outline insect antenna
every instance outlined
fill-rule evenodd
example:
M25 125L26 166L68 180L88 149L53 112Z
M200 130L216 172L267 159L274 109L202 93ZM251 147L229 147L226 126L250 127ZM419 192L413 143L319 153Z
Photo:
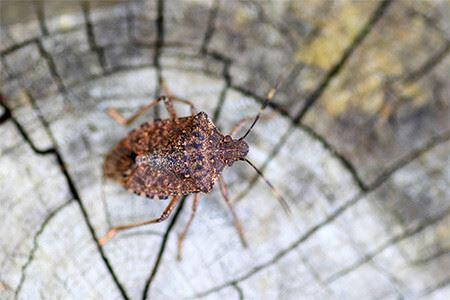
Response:
M291 210L288 203L287 202L281 194L270 182L258 168L251 162L246 158L241 159L248 163L257 173L265 182L270 188L272 192L279 202L285 211L290 217L291 214Z
M283 73L277 78L277 80L275 86L269 90L263 103L255 118L249 128L242 137L238 139L241 140L245 139L247 135L248 135L255 125L259 119L262 113L268 105L271 100L272 100L280 86L284 78ZM290 74L292 72L293 68L294 67L290 68L289 68L286 74Z

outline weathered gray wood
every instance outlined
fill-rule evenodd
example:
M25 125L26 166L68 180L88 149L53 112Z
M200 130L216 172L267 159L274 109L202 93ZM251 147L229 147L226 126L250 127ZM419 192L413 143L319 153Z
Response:
M0 299L62 298L67 299L172 299L198 297L209 299L343 299L378 299L407 298L446 299L450 297L450 177L449 68L448 1L436 1L428 5L400 1L390 5L374 2L336 2L262 1L246 2L224 1L164 1L163 18L158 13L162 0L115 3L51 4L29 6L31 17L18 23L1 23L0 198ZM132 195L113 182L102 179L102 162L107 152L130 130L115 123L104 111L111 105L128 116L159 94L158 76L163 77L173 94L192 100L198 109L208 113L225 133L240 119L256 113L266 92L286 65L297 65L265 114L271 117L260 121L247 139L250 145L249 159L262 168L268 179L282 191L293 211L289 219L268 188L245 163L237 163L223 173L250 246L243 249L226 205L217 188L203 198L184 245L183 261L176 261L177 237L189 217L192 197L166 222L121 233L101 249L96 242L113 225L147 220L160 214L168 202L151 200ZM189 115L189 106L174 104L180 115ZM149 112L133 125L153 119L156 113ZM157 113L162 119L168 115L161 105Z

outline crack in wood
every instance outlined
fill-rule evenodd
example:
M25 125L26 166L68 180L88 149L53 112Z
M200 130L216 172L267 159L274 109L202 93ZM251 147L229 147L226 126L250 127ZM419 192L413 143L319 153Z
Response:
M392 0L383 0L378 6L375 10L367 23L357 35L348 47L344 50L343 54L339 60L327 73L321 82L313 92L307 97L303 106L299 112L294 118L294 122L301 122L303 118L309 110L320 97L330 84L331 80L337 76L343 68L346 63L352 55L357 48L358 48L387 10L389 6L392 2Z
M280 114L290 120L291 123L301 129L306 133L312 138L317 141L321 143L324 148L328 150L331 155L341 162L344 167L349 171L354 181L360 189L364 191L368 189L367 185L358 173L358 171L351 161L342 154L329 142L322 136L311 127L307 125L300 122L296 123L293 118L288 111L281 106L273 102L270 102L269 105L272 109ZM264 103L264 98L242 87L232 85L231 88L253 99L259 103Z
M151 272L148 278L145 283L143 292L142 297L143 300L147 299L150 288L153 281L160 267L165 250L168 239L172 230L175 225L178 218L181 213L185 203L187 196L184 196L181 200L181 202L175 212L166 230L161 243L160 248Z
M367 23L344 52L339 61L339 62L330 69L324 79L305 101L305 104L298 114L293 119L293 123L301 123L304 116L326 89L333 78L339 74L345 64L354 52L360 45L365 38L372 30L377 22L384 14L392 1L393 0L384 0L376 9ZM292 123L286 133L282 136L277 144L263 163L260 169L264 171L266 167L270 162L279 152L284 145L293 128ZM254 176L247 187L237 196L235 201L238 201L244 197L252 188L256 184L258 177ZM360 184L364 182L360 180ZM355 171L354 175L356 175Z
M231 77L229 71L231 64L229 61L223 61L223 65L222 74L225 80L225 85L220 93L218 103L213 113L213 115L212 119L214 124L218 124L217 123L220 117L227 93L231 85Z
M1 93L0 94L0 104L3 108L4 110L3 114L0 117L0 125L1 125L7 121L11 119L12 115L11 116L11 111L8 109L6 107L3 103L3 97Z
M39 228L33 237L33 245L30 251L26 261L24 265L22 266L21 270L21 274L18 286L15 291L15 299L18 299L23 285L26 279L26 272L29 266L33 260L36 252L39 246L38 241L39 238L43 233L46 227L50 222L54 218L66 207L74 201L74 199L70 199L70 200L66 202L59 206L51 212L48 215L44 220Z
M317 224L308 230L289 246L283 249L267 261L258 265L249 271L244 274L233 280L228 281L222 284L202 292L196 294L196 297L204 297L212 293L216 292L232 285L243 281L249 278L263 270L273 265L290 252L312 236L316 232L323 227L330 223L350 207L357 203L364 195L362 192L337 209L334 213L330 215L321 222Z
M439 250L425 257L424 257L417 259L411 260L410 263L414 265L422 265L428 263L432 261L448 254L450 254L450 247L446 247L446 248L439 249Z
M213 6L210 11L208 18L207 24L207 28L204 35L200 48L200 53L205 55L208 51L209 45L212 38L215 32L216 26L216 22L218 14L220 7L220 1L218 0L214 0L214 2Z
M32 4L36 13L39 25L41 31L43 36L47 36L49 35L49 31L45 22L44 2L38 1L40 2L37 2L33 1Z
M158 0L157 5L157 17L156 21L157 35L157 39L155 45L155 51L153 63L156 69L157 75L157 87L155 96L159 96L163 80L161 61L160 63L162 49L164 45L165 28L164 27L164 0ZM143 300L147 299L151 285L158 272L165 250L167 242L171 232L177 221L182 211L186 197L185 195L180 203L167 228L161 241L157 257L155 261L152 269L148 277L145 282L142 297ZM154 112L155 118L159 118L160 113L158 107L154 107Z
M262 24L266 24L279 33L282 38L284 39L291 49L292 51L296 49L298 47L298 43L291 33L288 26L284 26L284 25L280 23L276 23L272 20L270 19L268 15L265 11L261 3L261 2L256 1L254 0L250 0L246 3L253 5L257 12L258 18Z
M221 290L232 285L243 281L249 278L263 270L275 264L292 250L295 249L312 236L319 230L333 221L360 201L364 197L390 178L395 172L399 170L407 164L418 158L442 143L444 143L450 139L446 136L445 138L435 139L436 142L427 145L422 149L417 150L414 155L409 155L405 156L411 161L406 161L406 159L399 159L400 163L396 163L392 165L398 169L392 168L389 172L380 177L380 179L375 181L378 184L371 185L367 191L362 191L357 195L336 209L332 214L328 215L325 219L309 229L290 245L280 251L270 259L267 261L258 265L246 273L235 279L227 281L224 283L211 288L205 291L196 294L196 297L204 297L210 294ZM432 223L432 219L431 221L421 225L413 230L421 230L422 226L426 227ZM450 213L450 209L447 209L445 213L446 214ZM365 260L369 260L366 256Z
M8 118L6 119L10 119L15 126L23 140L28 144L31 149L35 154L42 155L53 154L55 150L54 148L50 148L48 149L42 150L35 146L28 134L24 128L20 123L13 115L11 110L7 104L6 105L6 100L2 94L0 94L0 105L5 109L5 113L3 114Z
M47 52L40 39L38 39L35 44L37 47L41 56L46 62L49 68L49 70L53 79L54 79L57 86L58 90L61 95L66 95L67 93L67 89L62 79L62 78L57 70L57 68L52 56Z
M98 59L100 66L104 74L106 71L106 60L103 47L99 46L96 41L95 33L94 32L90 14L91 14L90 9L91 11L90 2L91 1L83 1L82 4L82 8L85 24L86 29L86 33L90 49L95 53Z
M121 294L124 299L129 299L123 287L117 277L103 250L99 244L94 228L89 219L86 208L84 206L74 183L69 173L58 149L56 141L45 118L43 117L41 112L36 103L35 99L27 91L27 95L33 108L36 112L40 121L41 122L51 141L54 146L47 150L42 151L36 148L28 137L24 129L18 121L14 123L21 134L33 150L35 152L39 154L46 155L50 154L56 156L56 160L65 179L72 197L78 204L82 213L85 222L88 227L90 233L100 255L114 282L118 288ZM3 106L5 106L3 102Z
M361 177L358 172L358 171L351 161L338 151L332 144L327 141L325 137L322 136L307 125L299 122L298 126L311 137L317 141L319 141L322 146L329 151L329 153L341 163L346 170L350 173L352 177L354 182L358 185L359 189L366 192L369 188L368 186Z
M397 293L397 298L400 299L404 299L403 293L404 294L403 290L406 290L404 283L400 280L393 274L372 260L368 261L368 262L378 273L386 278L392 285ZM363 257L366 255L364 252L353 239L349 239L352 244L353 248L357 251L359 256ZM324 285L329 286L325 279Z
M378 187L385 182L387 178L389 178L395 172L413 161L435 147L440 144L450 140L450 130L444 132L429 139L427 143L423 146L412 151L392 164L386 168L384 172L375 179L368 186L369 191L374 189Z
M214 113L213 119L215 123L220 116L221 109L224 103L227 90L231 84L231 77L229 71L232 61L232 60L221 54L213 51L208 51L208 41L207 34L212 35L208 38L211 39L214 32L214 30L210 31L205 31L204 43L205 49L204 55L209 56L223 63L222 75L225 80L225 86L219 96L219 100ZM151 273L145 284L143 294L143 299L146 299L152 283L158 271L165 249L166 244L171 231L181 213L185 201L185 197L176 212L163 237L158 255ZM162 70L159 59L160 57L160 51L164 45L164 23L163 12L164 14L163 0L158 0L158 8L157 27L158 31L154 64L156 66L158 73L158 84L161 85L162 77ZM217 0L217 8L217 12L219 8L219 4ZM210 18L215 20L215 17Z
M157 11L156 26L157 32L156 41L154 45L154 53L153 64L156 68L157 80L157 84L154 97L160 97L163 80L161 61L161 56L165 41L164 13L164 0L157 0ZM156 119L160 118L160 106L155 106L153 110L155 120Z
M241 287L236 283L232 284L233 287L236 291L238 295L238 299L240 300L244 300L245 298L244 293Z
M448 277L434 285L434 286L424 289L423 291L419 293L421 298L426 298L431 294L441 289L448 287L450 284L450 276L448 276Z
M384 13L391 1L383 1L376 10L371 19L350 45L341 57L339 63L329 70L325 78L307 99L302 109L296 117L292 118L287 111L274 103L270 103L271 107L276 111L289 119L313 138L321 143L333 156L339 160L350 173L362 192L347 203L349 208L356 203L362 196L375 189L392 176L396 171L448 138L445 133L421 148L395 163L371 183L367 184L360 178L356 168L323 137L318 134L311 128L301 123L302 118L324 92L330 82L339 72L352 53L367 35L378 20ZM215 21L218 11L219 1L217 1L217 12L212 9L201 48L201 54L209 56L224 63L224 71L222 75L227 83L222 92L214 114L215 119L219 118L222 106L225 100L226 92L230 87L260 102L263 99L240 87L233 86L231 78L228 71L232 60L220 54L206 51L215 30ZM180 205L163 237L159 253L149 278L147 279L142 298L146 298L152 282L157 272L163 257L167 240L179 214L181 214L182 205ZM160 84L162 77L162 70L160 64L160 53L164 45L164 21L162 0L158 1L158 39L152 47L158 49L155 53L154 61L158 74L158 83ZM264 164L266 166L276 156L288 137L294 125L292 123L288 131L282 136ZM24 138L34 151L39 154L54 154L58 157L61 168L65 169L64 163L56 148L44 150L36 149L30 139L25 138L27 134L23 131ZM421 68L418 68L416 73L426 73L444 58L434 54ZM40 41L36 38L9 48L0 53L3 56L35 41L39 47ZM305 241L318 230L340 215L344 210L327 221L318 227L305 237ZM52 60L47 60L53 77L61 79L56 71L55 64L51 65ZM241 280L231 281L229 285L240 288L236 284ZM128 68L117 68L121 70L136 70L136 66ZM437 53L445 56L449 52L444 47L444 51ZM110 265L109 271L115 280L117 280ZM90 225L87 214L83 214L86 222ZM92 37L93 45L96 46L91 24ZM92 235L96 241L94 229L90 227ZM66 169L66 178L71 179ZM46 51L40 44L40 51ZM73 190L77 195L75 187L72 182ZM122 295L127 298L124 289ZM101 253L104 260L107 258ZM255 270L256 273L263 268ZM47 53L48 58L53 58ZM113 74L115 70L107 74ZM83 206L80 199L79 204ZM118 280L116 284L120 287ZM110 264L105 260L106 265ZM103 74L97 77L103 77ZM254 185L254 182L249 189Z
M450 41L447 41L445 45L436 53L430 56L423 64L406 76L403 80L404 83L409 84L418 80L419 80L429 73L444 59L445 59L450 52Z
M324 281L329 284L335 281L358 268L367 263L373 260L374 257L381 253L390 246L394 245L401 241L405 239L413 236L421 232L429 226L437 223L446 217L450 214L450 209L446 209L441 213L436 216L430 218L426 218L423 222L416 224L410 228L406 229L405 231L394 236L387 241L376 249L369 253L365 254L363 258L357 262L348 267L343 269L336 273L332 275Z
M406 287L404 283L393 274L384 268L373 261L368 262L382 275L392 284L397 294L397 299L403 299L405 298L404 294L405 294L404 290L406 290Z
M38 38L32 38L30 39L29 39L17 44L13 44L11 47L7 48L0 52L0 56L3 57L4 57L18 50L31 44L35 43L40 39Z

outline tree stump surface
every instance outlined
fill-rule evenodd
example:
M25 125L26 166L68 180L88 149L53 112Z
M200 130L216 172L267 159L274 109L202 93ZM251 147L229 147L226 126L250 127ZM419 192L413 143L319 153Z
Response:
M362 299L450 299L450 99L450 4L447 0L430 2L390 1L309 1L160 1L153 0L103 3L74 2L14 3L31 16L20 23L1 23L0 196L0 299L168 299L191 298L214 299ZM147 220L160 214L168 201L156 201L130 194L115 183L102 179L102 164L106 153L131 129L118 126L104 111L112 105L128 116L160 93L159 78L164 78L173 94L193 101L199 111L205 111L225 133L241 118L254 115L279 74L288 66L294 66L268 110L269 119L260 121L248 138L250 157L289 201L293 216L288 218L267 187L244 163L237 163L223 173L250 246L243 249L217 185L211 194L202 195L198 212L187 237L181 263L176 260L176 240L189 216L192 196L185 199L168 221L119 234L102 248L96 242L111 226ZM162 107L141 117L134 125L168 115ZM174 105L181 116L189 114L189 107Z

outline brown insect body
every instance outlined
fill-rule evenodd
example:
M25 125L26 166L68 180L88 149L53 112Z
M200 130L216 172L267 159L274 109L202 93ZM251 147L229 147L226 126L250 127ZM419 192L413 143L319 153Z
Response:
M104 175L118 181L129 190L139 195L154 198L165 199L170 196L202 192L207 193L211 191L219 176L226 165L231 166L236 160L241 160L247 155L249 148L245 141L232 139L229 135L223 135L203 111L195 115L181 118L158 120L142 124L139 128L133 130L122 140L116 145L107 157L104 164Z
M181 258L182 244L198 207L200 192L209 193L218 180L220 191L227 205L233 216L235 226L239 234L242 244L246 245L242 226L228 196L227 187L221 175L225 166L230 166L236 161L241 160L249 164L268 185L283 207L288 212L289 208L285 200L273 186L263 175L261 171L246 158L249 150L248 144L244 140L260 117L261 113L273 97L281 79L275 87L270 90L261 108L248 129L239 139L234 139L230 136L239 131L243 124L250 119L245 118L235 125L227 136L222 134L204 112L195 113L195 108L191 101L171 95L164 83L161 84L166 96L160 96L141 108L128 119L123 118L114 108L108 108L108 114L121 125L129 125L145 112L159 103L163 102L171 118L144 123L138 128L133 130L113 148L107 156L103 167L105 176L117 181L129 190L141 196L152 198L166 199L171 195L171 200L160 217L138 223L121 225L113 227L99 240L99 244L103 245L120 231L160 222L167 219L183 195L194 194L191 215L178 239L178 258ZM191 106L191 116L179 118L173 106L173 100Z

